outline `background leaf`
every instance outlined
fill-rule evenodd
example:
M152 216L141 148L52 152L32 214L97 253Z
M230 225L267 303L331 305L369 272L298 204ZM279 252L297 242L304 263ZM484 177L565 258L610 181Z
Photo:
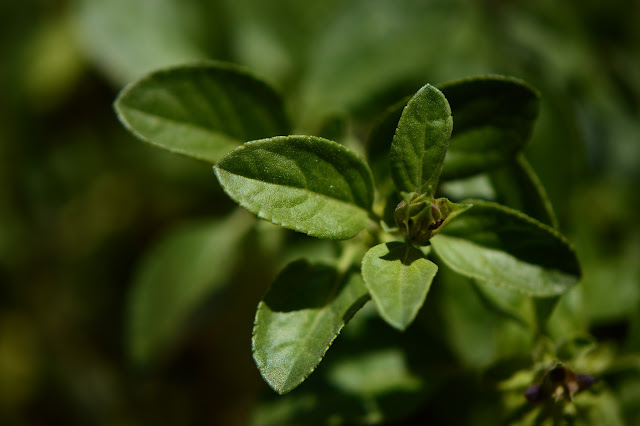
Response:
M572 248L563 236L551 228L519 212L491 202L471 200L474 206L445 228L442 233L431 239L433 248L441 259L454 271L484 283L516 289L534 296L550 296L562 294L577 283L581 275L579 262Z
M198 0L187 0L179 2L172 0L113 0L106 2L98 0L80 0L71 4L75 9L80 43L87 53L115 83L122 84L137 78L154 69L182 63L216 57L224 50L222 46L226 32L224 16L220 13L221 5L217 2L205 2Z
M401 330L406 329L413 320L422 306L438 268L435 264L425 258L421 251L409 245L398 242L380 244L370 249L365 255L362 262L362 275L368 290L377 307L380 314L389 324Z
M453 124L449 105L443 94L437 89L429 85L424 85L407 104L402 113L390 150L390 166L393 179L398 191L414 192L421 194L426 192L429 196L433 196L441 173L451 134Z
M502 76L471 77L439 86L449 102L455 123L443 172L442 179L460 178L498 167L512 161L517 153L522 150L529 139L539 111L539 92L523 81L515 78Z
M154 72L126 87L116 100L115 107L120 119L130 131L142 139L167 150L214 163L232 149L244 142L267 137L287 134L289 129L282 101L279 96L269 85L234 65L219 63L204 63L174 67Z
M410 96L389 107L375 122L368 136L366 147L366 154L368 162L372 170L378 191L379 190L386 196L391 190L395 189L392 183L389 158L391 146L395 132L403 110L410 98Z
M207 299L219 292L228 281L236 263L241 240L254 221L252 217L242 210L238 210L227 219L205 220L182 225L165 236L143 259L133 281L129 303L128 328L128 344L131 357L136 363L145 364L164 352L170 344L176 340L190 314Z
M523 155L518 155L513 162L507 164L503 167L490 172L489 175L491 182L496 192L496 201L501 204L517 209L534 218L554 228L558 228L558 222L545 190L536 174L528 162Z
M302 136L288 136L250 142L235 150L225 157L215 168L219 181L229 196L246 208L260 217L283 227L321 238L344 239L352 237L367 225L373 200L373 184L371 172L364 161L344 147L334 142L316 137Z
M473 369L486 368L502 359L509 359L509 357L527 357L532 346L534 335L522 316L526 316L526 321L531 318L531 308L526 301L527 297L521 293L503 288L484 286L476 286L471 279L456 273L445 265L441 265L437 277L438 282L434 296L438 297L437 306L443 317L444 336L455 356L466 366ZM497 294L482 291L485 289L498 290ZM497 295L501 296L499 301L495 300Z
M361 278L358 273L342 275L335 268L321 264L313 265L303 259L289 264L277 277L263 301L259 304L255 321L253 337L253 350L254 358L262 375L269 385L280 394L289 392L301 383L311 374L343 327L368 299L368 295Z

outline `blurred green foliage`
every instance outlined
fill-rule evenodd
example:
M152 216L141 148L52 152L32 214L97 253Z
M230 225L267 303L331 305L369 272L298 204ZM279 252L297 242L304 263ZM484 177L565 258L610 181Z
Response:
M309 247L305 238L279 231L249 232L241 242L243 256L253 259L255 267L239 272L221 297L204 304L185 327L180 342L147 371L132 367L125 350L125 311L133 276L144 253L166 232L194 218L215 218L231 210L208 165L162 153L136 141L117 123L111 104L122 85L155 68L191 60L218 59L243 64L281 88L300 134L334 128L347 144L365 137L372 119L426 82L439 83L474 74L493 73L516 75L542 92L541 115L526 153L556 208L560 227L575 245L584 266L584 281L561 299L549 325L551 337L568 345L584 335L596 342L583 351L569 350L573 369L598 376L604 383L584 397L601 400L590 424L640 424L640 224L640 191L640 1L361 0L337 1L177 0L31 0L0 3L0 425L251 424L313 423L349 419L373 422L399 414L431 424L495 424L509 408L523 403L522 386L507 374L528 339L507 309L497 309L489 295L455 289L474 285L464 280L446 288L435 285L417 324L390 348L375 348L375 334L395 333L369 312L357 315L315 376L288 397L275 397L262 381L252 361L249 338L255 307L280 266L274 260L284 238L294 243L296 257ZM363 406L349 398L363 362L387 370L395 385L390 391L383 387ZM319 257L333 249L329 243L309 255ZM378 325L357 328L359 321Z

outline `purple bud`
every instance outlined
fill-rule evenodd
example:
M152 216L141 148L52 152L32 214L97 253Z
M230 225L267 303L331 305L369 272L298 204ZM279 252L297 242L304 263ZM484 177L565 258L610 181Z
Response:
M578 384L579 388L579 391L582 391L588 389L600 380L588 374L579 374L577 375L576 376L576 380Z
M529 402L532 403L536 403L542 401L545 397L541 386L537 384L535 384L528 387L524 395Z

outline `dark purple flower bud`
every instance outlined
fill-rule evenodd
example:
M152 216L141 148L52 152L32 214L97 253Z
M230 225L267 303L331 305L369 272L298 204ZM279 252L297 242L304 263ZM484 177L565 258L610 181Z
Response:
M579 388L579 391L587 390L600 380L588 374L577 374L576 376L576 380L578 384Z
M524 395L530 403L536 403L542 401L545 397L542 387L537 384L535 384L528 387Z

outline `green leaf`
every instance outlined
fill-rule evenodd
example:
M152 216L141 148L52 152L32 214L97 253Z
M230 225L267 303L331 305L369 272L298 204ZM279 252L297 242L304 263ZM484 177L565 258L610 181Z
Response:
M419 390L421 386L421 380L410 372L405 355L399 348L385 348L357 355L350 358L343 359L331 365L327 374L330 381L335 387L349 394L372 396L401 391L413 392Z
M404 108L411 97L409 97L391 106L376 120L367 140L366 149L366 157L373 173L377 188L380 191L385 195L389 193L388 189L392 189L393 185L391 177L389 154L394 135Z
M473 207L447 226L442 233L434 237L431 242L436 253L449 267L458 273L487 284L512 288L533 296L546 297L562 294L577 283L581 275L579 262L573 249L564 237L555 230L515 210L491 202L472 200Z
M391 174L398 191L425 193L429 196L433 196L441 173L452 130L453 122L449 105L442 92L430 85L424 85L409 101L403 111L391 146L390 157Z
M218 179L228 195L245 208L263 218L283 227L321 238L344 239L352 237L367 226L373 199L373 184L371 172L363 160L344 147L332 141L310 136L288 136L250 142L238 148L223 158L215 168Z
M365 255L362 262L362 275L368 290L377 307L380 314L387 323L401 330L406 329L412 322L425 301L427 293L436 274L438 268L435 264L425 258L421 251L409 245L397 242L380 244L370 249Z
M305 380L314 370L343 327L368 299L368 294L359 274L341 274L333 267L320 264L313 265L304 259L290 264L279 274L263 301L259 304L255 320L252 343L254 359L263 377L274 390L281 394L289 392Z
M126 87L116 100L115 107L121 121L130 131L143 140L167 150L214 163L242 142L289 133L289 129L282 101L277 93L268 85L237 66L221 63L201 63L170 68L154 72Z
M73 3L75 20L79 34L77 38L94 64L117 84L121 84L137 78L151 70L172 65L215 57L223 53L223 45L228 38L224 25L225 17L218 2L155 0L151 3L147 0L81 0Z
M513 162L507 164L501 168L488 173L496 193L496 201L504 205L517 209L534 218L554 228L558 228L558 222L545 190L536 174L523 155L518 155Z
M454 355L466 366L476 369L486 368L501 359L511 359L519 355L526 355L530 352L533 334L530 329L511 316L511 312L496 309L495 305L488 303L486 294L475 290L481 286L475 286L472 280L454 272L444 264L440 268L438 274L438 306L443 316L443 334ZM522 307L518 295L514 295L516 304L509 311ZM482 285L482 289L487 288L497 288ZM527 298L520 293L520 298ZM505 289L499 289L507 294Z
M222 290L227 283L239 255L240 241L254 221L252 216L239 209L236 213L224 220L204 220L183 225L170 232L144 257L134 278L129 301L128 326L128 344L131 357L137 364L145 364L164 352L180 335L189 316L200 304Z
M449 102L455 124L441 179L461 178L496 168L512 161L529 140L539 109L539 92L523 81L512 77L496 76L486 76L463 79L439 86Z

